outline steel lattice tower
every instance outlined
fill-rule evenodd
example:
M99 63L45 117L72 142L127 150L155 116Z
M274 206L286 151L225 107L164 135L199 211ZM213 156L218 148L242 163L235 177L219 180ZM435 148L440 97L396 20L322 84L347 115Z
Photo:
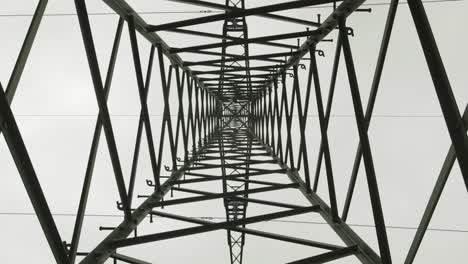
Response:
M226 178L227 176L243 174L245 175L244 179L249 180L249 165L252 143L247 134L249 126L244 125L248 118L243 121L234 116L234 120L223 118L222 123L227 125L227 130L222 132L223 137L219 138L221 161L222 164L227 165L230 161L225 160L225 155L236 148L240 148L240 157L244 158L247 163L242 170L235 168L222 168L222 177ZM245 67L245 72L246 76L250 75L248 59L235 60L231 62L225 62L228 53L229 47L222 47L221 62L221 69L218 93L218 97L225 97L222 107L228 111L223 111L223 116L242 112L246 114L243 108L248 107L247 102L239 102L238 100L242 99L235 83L224 81L224 70L236 67ZM223 43L230 39L248 39L248 29L245 17L236 17L225 19L223 27ZM231 259L231 263L242 263L245 238L245 234L241 232L237 232L233 230L227 230L227 236ZM230 198L224 198L224 202L226 211L226 220L231 221L245 219L248 201ZM223 181L223 192L244 191L248 190L249 182L233 182L227 179ZM225 5L227 10L237 8L245 10L245 4L244 0L234 1L226 0ZM237 55L241 57L247 58L249 53L248 44L243 44L243 53ZM250 79L244 79L247 83L248 94L252 95L250 83ZM228 95L230 91L234 92L233 96ZM243 197L248 198L247 192ZM241 226L245 229L245 224ZM229 150L226 154L225 150Z
M299 0L248 8L244 0L226 0L224 4L199 0L172 0L176 2L221 10L221 13L156 25L149 24L124 0L103 0L118 16L108 68L104 75L101 71L85 0L74 0L82 37L99 111L90 150L72 237L63 240L47 203L11 106L14 97L48 1L40 0L6 89L0 88L0 127L56 262L62 264L82 263L86 264L103 263L110 259L127 263L143 264L148 262L119 253L122 248L225 229L231 263L245 263L244 246L249 235L320 249L324 252L289 263L325 263L353 256L363 264L391 264L392 260L371 146L368 133L399 1L392 0L389 7L367 106L363 106L350 38L355 30L347 25L347 18L358 12L370 12L361 7L366 0ZM432 79L452 144L448 152L437 182L404 264L413 263L452 168L457 161L468 189L468 140L467 135L468 107L461 115L427 17L422 0L409 0L408 4ZM123 172L108 102L117 57L124 29L128 30L136 79L135 85L141 107L130 175ZM344 61L359 138L347 193L342 211L338 207L328 133L328 127L341 56ZM105 137L118 192L118 209L122 214L122 222L116 227L100 227L110 233L94 248L81 249L80 242L85 215L101 134ZM318 214L341 240L342 245L253 229L249 225L285 217ZM365 173L378 247L377 252L347 224L347 220L361 163ZM226 220L216 222L168 212L172 206L188 204L222 199ZM247 21L251 15L306 26L304 31L256 37L249 36ZM317 56L323 54L316 46L331 41L336 45L327 101L322 97L323 87L319 77ZM310 103L316 103L320 128L320 143L316 163L312 163L307 146L311 139L306 131ZM146 179L150 194L134 196L140 148L148 148L151 165L151 179ZM189 223L195 226L157 233L141 234L138 228L146 219L153 223L155 217ZM324 21L314 21L276 14L275 12L322 5L332 8ZM158 34L162 31L217 40L212 43L199 45L194 43L184 47L171 47ZM150 116L148 95L155 87L164 104L160 131L155 131ZM308 204L300 205L283 202L281 190L292 190L303 195ZM223 22L222 34L183 28L211 22ZM147 70L143 69L138 34L144 38L150 50ZM322 199L318 194L321 167L325 171L328 199ZM275 53L251 54L249 47L253 44L277 48ZM276 211L252 216L247 208L253 203ZM198 183L216 182L222 191L196 188ZM184 61L181 56L186 53L204 56L210 59ZM293 45L278 41L304 38L302 45ZM278 199L259 199L255 194L273 193ZM152 84L153 67L157 67L160 83ZM300 70L306 70L306 86L301 87ZM176 96L176 106L170 99L170 93ZM275 181L274 175L289 182ZM334 31L339 32L334 40L331 36ZM144 199L140 204L134 200L138 197ZM143 137L148 145L142 146ZM294 144L296 137L300 143Z

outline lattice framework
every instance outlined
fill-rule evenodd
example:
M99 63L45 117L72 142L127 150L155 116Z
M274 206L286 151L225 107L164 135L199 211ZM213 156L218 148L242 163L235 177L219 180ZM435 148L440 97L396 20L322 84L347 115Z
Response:
M202 233L222 229L226 230L232 263L242 263L246 234L324 249L325 253L290 263L322 263L354 255L363 263L392 263L368 132L399 1L391 0L367 107L363 108L349 36L354 31L346 25L346 18L359 10L365 0L346 0L337 2L328 0L300 0L246 9L244 1L226 1L225 5L193 0L175 0L179 2L224 10L224 13L158 25L149 25L123 0L104 0L119 16L106 78L102 79L85 1L75 0L82 35L99 109L73 235L69 244L64 244L46 201L13 113L10 107L47 4L47 0L40 0L6 89L0 88L0 121L1 129L35 211L57 263L75 263L78 255L83 255L82 263L103 263L110 258L128 263L148 263L116 252L118 248ZM461 116L421 0L413 0L408 3L452 142L435 187L405 262L412 264L451 170L457 160L468 189L468 143L465 126L468 121L468 106ZM141 109L128 188L125 183L107 102L122 33L126 24L128 29ZM338 209L327 133L341 53L344 58L360 141L357 148L350 182L342 213ZM106 139L119 195L118 207L123 213L123 221L102 242L89 252L78 251L97 151L102 131ZM306 213L319 213L347 246L341 246L255 230L245 225ZM378 254L346 224L361 161L364 165L379 249ZM226 211L226 222L212 222L164 212L156 208L205 201L222 198ZM258 37L248 36L246 17L254 15L314 27L314 30ZM328 97L325 104L315 55L322 52L316 48L334 30L339 30ZM132 206L142 136L145 136L151 160L152 179L146 181L153 191L140 205ZM160 135L152 130L147 101L154 60L159 64L164 109ZM307 143L310 139L306 133L307 117L313 92L318 111L321 138L314 178L310 171ZM137 235L137 227L146 218L156 216L192 223L199 226L146 235ZM331 3L335 6L332 13L323 23L273 14L278 11ZM216 43L177 48L170 47L157 35L160 30L195 35L221 40ZM252 194L277 191L297 188L311 204L303 206L253 198ZM137 34L141 34L151 45L147 73L144 79ZM224 20L223 35L180 28ZM254 216L247 216L247 203L284 208L277 212ZM326 173L327 190L330 198L328 204L316 194L322 162ZM197 182L220 181L224 192L218 193L186 187ZM276 47L281 51L271 54L249 54L249 43ZM178 53L194 53L217 57L209 60L184 62ZM291 183L256 180L257 176L280 174L290 179ZM274 41L306 36L307 41L300 46L279 43ZM299 78L301 69L308 69L306 93L302 95ZM299 124L300 146L293 146L293 121ZM163 199L169 191L195 194L185 198ZM169 92L177 94L178 106L170 105ZM229 53L229 47L242 46L242 54ZM250 66L255 59L269 64L261 66ZM168 156L171 164L163 169L163 156ZM195 70L197 66L215 67L215 70ZM309 66L300 64L308 54ZM221 47L221 53L206 50ZM175 130L171 113L176 113ZM287 85L288 77L292 79L292 88ZM163 151L168 142L170 151ZM154 146L159 138L159 150ZM186 96L189 104L183 104Z

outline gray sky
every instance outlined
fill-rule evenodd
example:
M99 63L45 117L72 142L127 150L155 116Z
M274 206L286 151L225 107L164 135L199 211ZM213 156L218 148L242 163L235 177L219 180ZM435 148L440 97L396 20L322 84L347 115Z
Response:
M51 0L42 23L12 106L30 155L63 239L70 241L72 230L97 112L97 108L73 1ZM369 132L394 263L402 263L421 217L450 144L447 131L407 5L400 4L374 114ZM0 163L3 189L0 194L0 224L2 231L0 257L4 263L51 263L53 259L2 136L0 142ZM468 212L462 209L468 200L459 169L456 164L432 221L415 263L462 263L468 241ZM466 69L468 37L462 33L468 23L468 3L463 0L438 3L427 3L426 7L460 110L468 103L468 76ZM115 76L109 99L109 105L124 172L129 172L140 107L127 30L124 30ZM358 138L352 108L352 103L344 67L340 67L329 130L329 136L339 207L343 205ZM121 251L153 263L228 263L228 250L224 230L201 235L130 248ZM107 233L98 231L98 225L111 226L121 222L114 204L118 196L104 139L98 155L80 250L85 251L94 247ZM382 0L368 1L373 12L354 14L347 23L354 28L356 35L351 41L363 102L367 100L388 6ZM19 0L2 3L0 14L0 30L2 37L0 79L4 87L8 80L37 1ZM248 236L245 249L245 263L282 263L317 254L318 250ZM288 222L271 222L251 227L333 243L340 243L337 237L318 216L285 217ZM91 21L102 72L106 70L117 18L101 1L89 0ZM377 250L365 175L361 167L357 189L348 221L356 232ZM129 4L139 11L163 12L141 15L150 23L156 24L199 16L200 8L160 0L154 1L128 0ZM301 26L249 16L249 36L258 36L305 30ZM220 200L195 205L174 207L167 210L189 216L223 217L224 211ZM149 98L149 106L154 130L159 131L163 103L159 77L154 73ZM312 100L307 129L311 167L314 168L320 136L315 104ZM327 56L318 60L324 98L327 94L335 42L319 44ZM141 155L136 194L149 194L144 181L150 171L149 158L145 149ZM195 43L208 43L212 41L188 36L181 37L168 33L160 34L172 47L183 47ZM155 225L144 224L143 234L183 227L180 222L158 219ZM315 20L317 13L328 15L330 8L306 8L282 13L305 19ZM295 192L285 191L283 197L270 197L303 205L306 201ZM192 29L221 33L221 23L209 23ZM146 68L149 45L139 36L143 67ZM285 1L246 0L248 7ZM252 54L275 52L264 47L251 46ZM263 208L252 205L248 207L251 215L263 212ZM328 201L324 180L318 193ZM302 90L305 85L306 70L302 70ZM199 57L183 55L185 61L195 60ZM355 263L350 258L335 263ZM170 103L176 105L177 97L172 95ZM199 186L219 190L219 186Z

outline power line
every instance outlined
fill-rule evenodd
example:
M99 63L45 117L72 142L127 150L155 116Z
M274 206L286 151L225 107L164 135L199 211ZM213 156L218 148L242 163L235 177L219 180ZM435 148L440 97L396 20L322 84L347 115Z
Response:
M192 14L215 13L223 13L225 11L213 10L207 9L209 10L187 11L156 11L140 12L136 12L140 15L167 14ZM422 2L427 4L444 3L459 2L463 2L466 0L427 0ZM76 16L76 13L46 13L43 17L59 17ZM114 12L91 12L87 15L92 16L99 16L118 15ZM0 14L0 17L32 17L34 14ZM361 7L370 6L386 6L391 3L386 2L384 3L372 3L362 4ZM331 8L334 6L328 5L321 5L323 6L305 7L299 9L318 9ZM408 2L399 2L400 5L406 5Z
M198 11L154 11L142 12L138 12L139 15L154 14L191 14L212 13L222 13L222 11L206 10L200 10ZM42 16L47 17L58 17L75 16L78 14L74 13L46 13ZM88 15L91 16L97 16L118 15L114 12L89 12ZM0 14L0 17L31 17L34 15L32 14Z
M23 216L34 216L37 214L30 212L0 212L0 215L4 215ZM111 214L86 214L87 217L123 217L123 215ZM53 216L61 216L72 217L76 217L76 214L68 213L54 213Z
M446 3L453 2L463 2L466 0L427 0L425 1L421 1L425 4ZM383 2L381 3L366 3L361 5L362 7L369 6L387 6L391 4L388 2ZM311 9L330 8L334 6L316 6L314 7L303 7L306 8ZM408 2L403 2L401 1L397 4L402 5L406 5L407 3Z
M327 222L307 221L281 220L270 220L269 222L276 222L287 223L300 224L323 225L327 225ZM427 228L427 231L450 232L453 233L468 233L468 230L452 228ZM21 212L0 212L0 215L26 216L35 216L35 213ZM109 217L122 218L124 215L110 214L86 214L85 217ZM386 225L387 229L413 230L417 230L417 227L402 226L398 226ZM207 220L226 220L226 217L206 216L200 216L198 217L191 217L193 218ZM363 224L357 224L349 223L348 226L354 227L358 227L375 228L375 225ZM68 213L54 213L53 216L76 217L76 214ZM158 218L162 218L164 217L154 216L152 217Z
M98 114L17 114L14 116L23 117L98 117ZM376 118L443 118L443 115L398 115L384 114L380 115L376 114L371 117ZM338 118L353 118L356 116L352 114L333 114L329 117ZM110 114L111 117L139 117L139 114ZM161 114L149 114L150 117L159 117L164 116ZM307 117L318 117L318 114L308 114ZM170 116L178 116L177 114L173 114ZM292 115L297 117L297 114Z

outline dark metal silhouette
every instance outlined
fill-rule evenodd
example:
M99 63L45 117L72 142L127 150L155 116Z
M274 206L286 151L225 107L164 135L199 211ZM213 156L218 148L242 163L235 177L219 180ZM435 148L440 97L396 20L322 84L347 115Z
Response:
M104 80L100 70L85 0L74 0L99 110L72 237L69 243L63 242L48 206L10 106L13 99L48 0L40 0L6 89L0 88L0 127L53 254L57 263L87 263L103 263L110 258L127 263L143 264L147 262L117 253L118 248L226 229L231 263L243 263L244 246L249 235L323 249L328 252L290 263L322 263L354 255L361 263L388 264L392 262L371 148L367 132L370 124L399 1L391 0L367 106L364 112L349 36L354 30L346 25L346 18L356 12L371 10L359 8L365 0L346 0L338 2L329 0L299 0L246 9L244 0L226 0L224 5L200 0L173 0L182 3L223 10L223 13L158 25L149 25L123 0L103 0L119 15L108 68ZM421 0L410 0L408 4L415 24L452 142L435 188L405 262L412 264L452 168L457 160L468 189L468 143L465 126L468 121L468 107L460 114ZM141 109L130 175L126 176L122 169L107 102L123 30L128 29ZM348 190L341 216L338 208L332 162L327 134L341 54L344 58L359 136L359 140ZM118 209L124 213L122 221L116 228L100 227L110 234L92 250L78 251L97 151L102 131L105 137L119 194ZM341 239L345 246L336 245L247 228L248 224L308 213L319 214ZM363 160L378 244L378 254L345 223L349 213L361 159ZM226 213L226 221L215 222L164 212L162 208L222 198ZM323 100L316 55L324 55L317 47L333 31L338 31L331 81L326 104ZM249 15L312 27L303 31L257 37L249 37L247 22ZM315 171L312 180L307 143L311 138L305 131L313 91L318 111L321 139ZM153 191L150 195L137 195L145 201L136 204L134 193L142 136L146 138L153 177L146 182ZM158 65L164 107L161 131L153 131L148 105L154 62ZM137 228L146 218L152 222L154 216L196 224L192 227L152 234L138 235ZM333 10L324 21L310 21L272 13L279 11L333 3ZM214 40L211 44L170 47L158 34L161 30L184 35L194 35ZM253 194L275 192L280 199L280 190L300 191L310 204L303 206L272 200L254 198ZM149 43L150 53L145 78L137 35L143 36ZM223 20L222 34L183 28ZM329 202L322 200L317 194L320 171L324 161ZM257 204L280 209L272 213L250 216L247 212L248 204ZM248 47L253 44L277 48L275 53L251 54ZM223 192L196 188L196 183L219 182ZM180 53L193 53L207 58L197 61L182 61ZM258 176L281 175L290 183L260 180ZM285 44L275 41L307 37L302 45ZM300 72L306 70L307 85L301 89ZM173 105L169 99L171 93L176 94L178 105ZM177 193L192 194L179 199ZM262 62L261 66L252 66L253 62ZM130 177L127 188L124 177ZM300 144L292 144L298 136ZM297 124L300 131L293 131Z

